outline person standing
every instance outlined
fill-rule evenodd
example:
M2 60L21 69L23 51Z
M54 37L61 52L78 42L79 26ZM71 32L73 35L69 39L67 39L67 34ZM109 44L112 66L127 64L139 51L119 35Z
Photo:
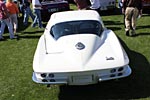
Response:
M20 12L22 16L21 17L25 16L24 15L23 5L23 1L25 0L17 0L19 4L19 12Z
M97 11L100 15L100 0L90 0L91 5L90 8L91 9Z
M80 10L87 9L89 5L88 4L87 0L74 0L74 1L76 4L78 9Z
M0 20L1 24L0 33L0 40L3 40L4 39L2 35L3 35L6 24L7 25L10 35L10 39L12 39L16 38L14 35L13 31L13 27L8 14L8 11L4 2L2 1L4 0L0 0Z
M32 27L35 27L38 22L38 24L39 28L43 28L41 16L41 10L42 6L39 0L32 0L33 13L34 12L35 13L35 17L33 22Z
M136 31L136 24L137 18L139 14L142 15L142 0L123 0L123 12L125 15L125 32L126 36L130 36L130 29L131 31L131 36L135 36L136 34L135 29Z
M17 32L16 34L18 27L18 19L17 19L19 12L19 10L16 4L11 0L7 0L6 5L7 8L9 12L11 21L13 26L14 34L17 35Z
M124 0L118 0L118 6L120 13L122 13L123 1Z
M30 3L29 0L24 0L23 6L24 10L24 18L23 22L26 27L28 25L29 15L31 18L33 22L35 17L36 16L34 16L30 7Z

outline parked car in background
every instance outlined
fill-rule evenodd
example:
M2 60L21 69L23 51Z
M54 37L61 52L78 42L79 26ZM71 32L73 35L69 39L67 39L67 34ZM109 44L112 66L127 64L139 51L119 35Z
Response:
M105 28L100 16L96 11L92 10L77 10L75 11L71 11L59 12L52 14L50 19L45 29L44 34L40 37L34 57L33 64L33 74L32 78L34 82L42 84L57 84L78 85L82 85L95 84L99 82L104 81L121 78L129 76L131 73L131 69L129 65L129 60L127 55L125 51L121 45L117 37L113 31Z
M150 13L150 0L143 0L143 8L144 12L146 12Z
M46 21L46 23L49 19L51 15L52 14L56 12L58 12L70 10L70 9L68 1L62 0L46 0L42 1L41 5L42 3L41 17L42 15L42 21Z
M103 10L101 11L106 10L115 10L116 8L116 0L100 0L100 4L101 6L100 10Z
M70 3L75 3L74 0L66 0Z

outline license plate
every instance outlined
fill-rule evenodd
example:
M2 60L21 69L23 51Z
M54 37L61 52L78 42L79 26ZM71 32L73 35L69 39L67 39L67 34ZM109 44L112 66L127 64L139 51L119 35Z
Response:
M107 10L107 7L102 7L99 9L103 10Z
M59 10L56 8L51 8L53 9L48 9L48 12L55 12Z
M73 76L73 82L76 83L91 83L93 81L92 76L93 75L86 75L82 76Z

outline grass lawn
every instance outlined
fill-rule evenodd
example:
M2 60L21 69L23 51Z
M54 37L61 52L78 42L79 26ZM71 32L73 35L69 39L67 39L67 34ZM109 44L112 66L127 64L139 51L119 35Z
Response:
M123 15L110 15L102 16L102 18L106 27L113 30L116 34L120 40L128 55L130 59L130 65L132 69L132 73L129 77L118 80L109 81L98 83L100 84L85 86L63 86L53 85L47 89L46 85L42 85L34 83L31 78L32 76L32 62L34 54L39 38L43 32L43 30L39 30L38 28L24 27L19 22L20 36L20 41L14 40L10 40L8 32L3 36L8 39L4 41L0 41L0 100L109 100L132 100L150 100L150 64L149 66L150 58L150 25L149 23L150 19L150 15L144 14L142 18L138 20L137 31L138 36L134 37L126 37L124 33Z

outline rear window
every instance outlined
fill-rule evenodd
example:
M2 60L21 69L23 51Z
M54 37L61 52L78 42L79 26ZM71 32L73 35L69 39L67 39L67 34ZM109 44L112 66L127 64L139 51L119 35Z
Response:
M100 36L103 30L101 23L97 21L90 20L86 20L84 21L74 21L59 23L55 25L51 28L50 33L56 40L61 37L64 36L68 35L81 34L94 34Z

